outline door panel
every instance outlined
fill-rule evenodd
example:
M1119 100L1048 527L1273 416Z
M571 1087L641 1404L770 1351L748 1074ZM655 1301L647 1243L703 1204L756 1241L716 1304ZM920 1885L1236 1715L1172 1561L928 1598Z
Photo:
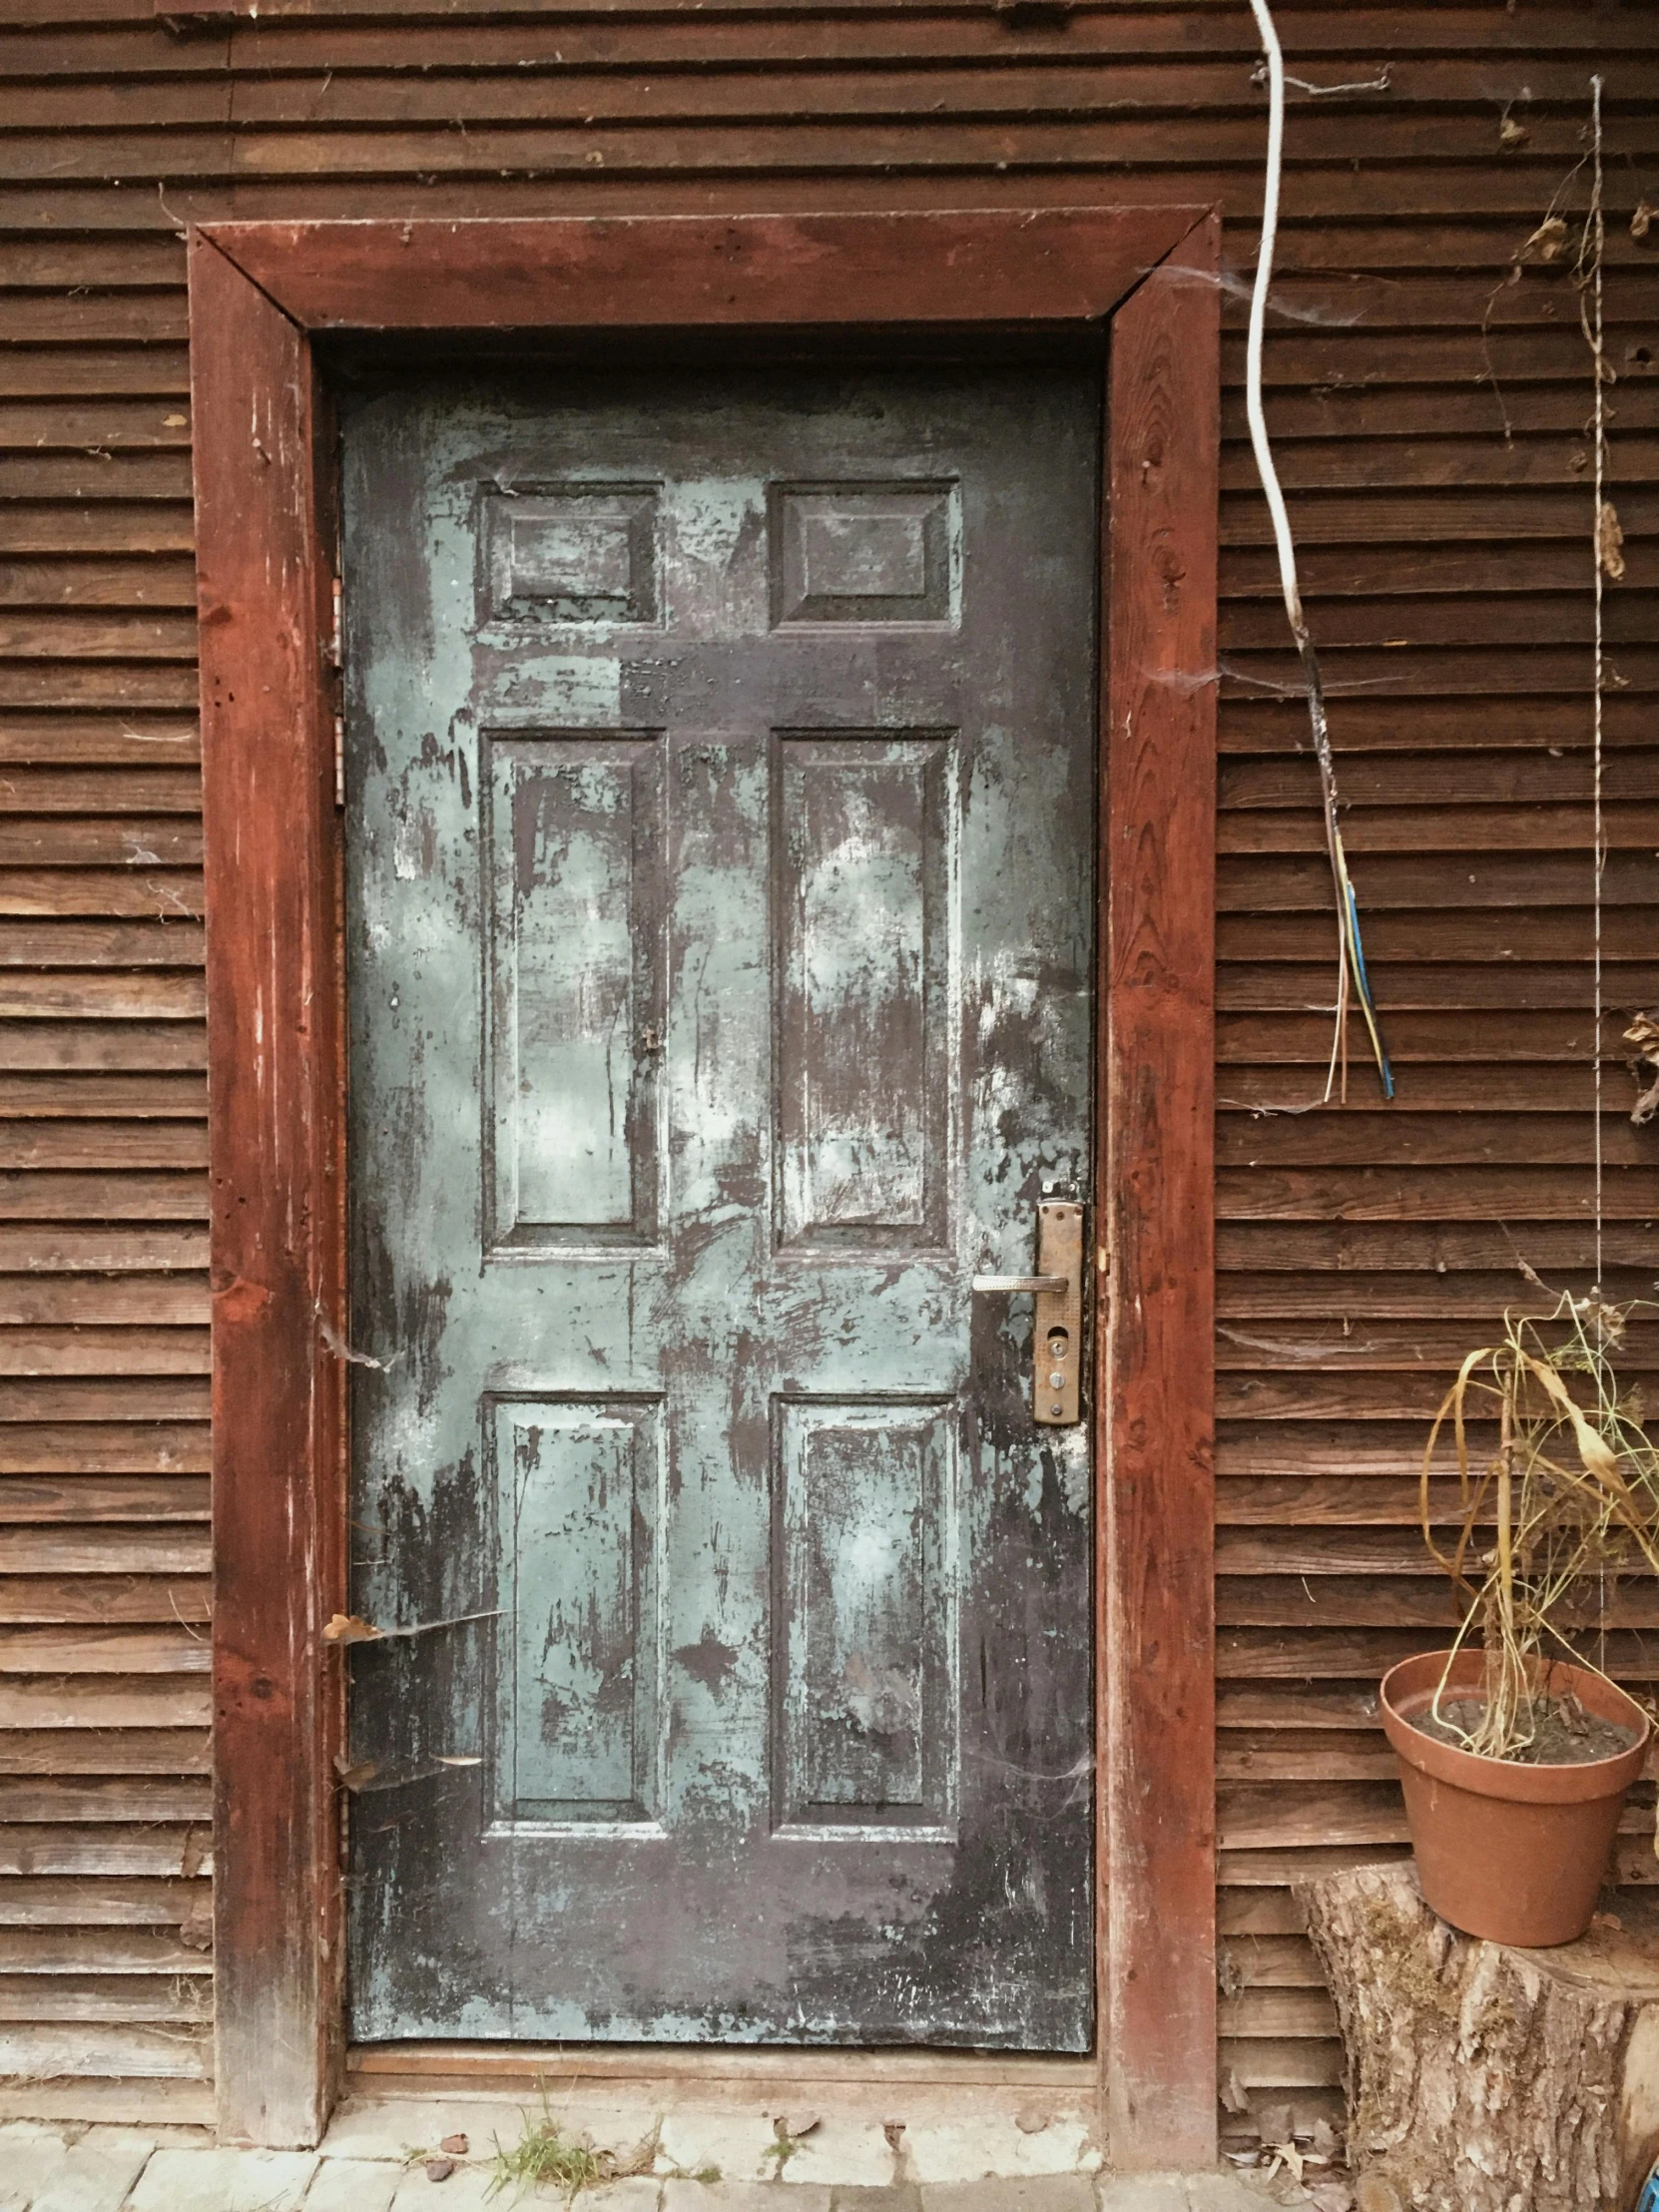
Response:
M1092 2031L1090 1483L1085 1430L1032 1425L1029 1301L971 1297L975 1270L1030 1272L1038 1194L1080 1176L1090 1155L1098 371L981 366L554 375L391 389L354 404L345 431L354 1608L384 1625L433 1626L352 1653L351 2001L354 2034L1087 2047Z
M486 1249L532 1251L652 1240L658 1219L657 1053L635 1049L643 1033L661 1034L663 905L659 845L663 809L661 741L564 733L508 738L483 733L479 747L484 899L479 923L488 966L486 1072L489 1219Z
M655 1822L661 1806L657 1563L664 1453L659 1403L519 1399L494 1402L494 1468L497 1486L497 1599L505 1604L496 1636L499 1707L487 1754L495 1822Z
M947 1401L842 1403L786 1400L779 1406L775 1620L776 1833L885 1825L950 1844L958 1808L959 1694L956 1679L956 1476L953 1409Z
M779 826L773 871L777 910L777 1071L778 1249L942 1251L947 1235L949 1028L950 810L957 764L952 736L853 740L814 732L782 737L772 759Z

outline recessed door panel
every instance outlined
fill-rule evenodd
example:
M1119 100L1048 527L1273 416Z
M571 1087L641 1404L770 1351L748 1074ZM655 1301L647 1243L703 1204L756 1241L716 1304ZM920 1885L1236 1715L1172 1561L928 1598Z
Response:
M492 1439L502 1566L501 1703L491 1740L498 1819L517 1822L651 1821L660 1795L661 1721L657 1550L662 1472L661 1423L656 1405L599 1401L503 1399L495 1401Z
M784 1401L779 1408L775 1538L774 1618L780 1643L773 1678L780 1719L776 1748L780 1830L819 1824L932 1831L935 1840L954 1843L959 1752L956 1668L959 1653L954 1420L949 1403Z
M846 737L816 732L781 737L773 762L779 834L775 862L781 1244L787 1247L944 1248L949 1174L949 940L956 750L949 736Z
M773 487L771 506L771 561L775 619L780 623L953 623L957 616L960 561L958 505L955 484L881 486L853 481L839 485Z
M1039 1204L1074 1187L1091 1155L1097 370L979 365L554 372L392 386L353 401L344 419L353 1610L415 1633L351 1652L350 2003L355 2036L1087 2048L1092 2035L1090 1471L1085 1429L1034 1423L1030 1299L974 1296L976 1274L1031 1274Z
M663 787L660 740L561 733L514 736L481 733L483 851L480 924L489 973L486 1096L491 1247L519 1248L650 1237L657 1221L657 1056L662 1025L660 844Z

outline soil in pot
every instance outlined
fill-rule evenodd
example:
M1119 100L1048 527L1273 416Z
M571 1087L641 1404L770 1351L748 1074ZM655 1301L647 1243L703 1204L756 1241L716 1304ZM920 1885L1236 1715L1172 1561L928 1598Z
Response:
M1638 1730L1588 1712L1573 1698L1540 1697L1534 1702L1532 1742L1504 1756L1507 1763L1538 1766L1581 1765L1616 1756L1638 1742ZM1439 1718L1429 1707L1403 1716L1409 1725L1432 1740L1462 1749L1484 1718L1485 1701L1477 1697L1452 1697L1439 1700Z

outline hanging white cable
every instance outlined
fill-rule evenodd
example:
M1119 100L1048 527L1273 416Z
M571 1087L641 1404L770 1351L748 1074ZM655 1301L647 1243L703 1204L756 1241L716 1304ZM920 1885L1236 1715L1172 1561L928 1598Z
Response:
M1267 60L1270 107L1262 228L1247 337L1247 412L1254 454L1272 519L1284 604L1306 680L1314 746L1320 776L1327 843L1337 905L1338 963L1335 1029L1325 1095L1330 1100L1341 1061L1346 1102L1346 1042L1351 980L1365 1017L1384 1096L1393 1096L1392 1079L1365 967L1355 893L1349 877L1339 820L1339 801L1318 657L1302 606L1294 540L1266 424L1263 397L1263 362L1266 314L1273 275L1282 188L1286 78L1282 48L1267 0L1250 0Z
M1247 345L1247 413L1254 452L1273 523L1282 587L1288 615L1299 645L1306 632L1300 597L1296 555L1287 509L1268 434L1263 403L1263 362L1266 314L1276 252L1282 182L1285 111L1285 74L1282 48L1266 0L1250 0L1267 58L1270 107L1263 210L1259 254L1251 301Z

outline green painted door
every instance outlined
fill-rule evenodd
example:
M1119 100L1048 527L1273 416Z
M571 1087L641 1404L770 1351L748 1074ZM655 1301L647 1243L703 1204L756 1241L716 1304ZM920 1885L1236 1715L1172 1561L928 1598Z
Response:
M378 390L347 411L345 465L353 1607L383 1626L437 1625L351 1653L350 2005L358 2039L433 2036L949 2044L1078 2051L1092 2038L1090 1472L1085 1429L1032 1424L1029 1300L973 1296L975 1271L1031 1272L1038 1195L1085 1174L1091 1135L1098 368L980 365L554 372Z

